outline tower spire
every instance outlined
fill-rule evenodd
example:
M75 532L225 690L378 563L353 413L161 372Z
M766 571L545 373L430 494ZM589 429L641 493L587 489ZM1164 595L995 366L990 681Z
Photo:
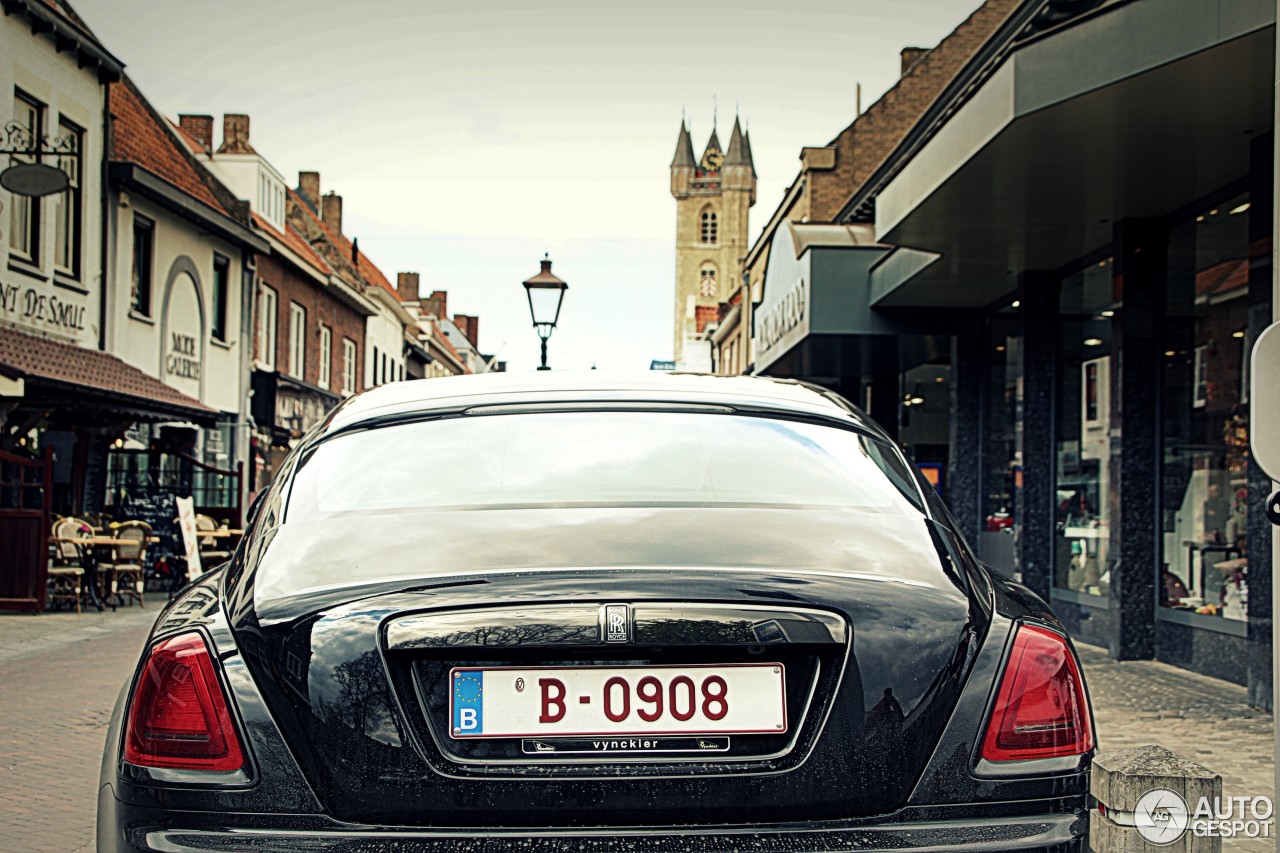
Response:
M685 118L682 114L681 126L679 131L675 153L671 164L671 168L683 167L694 168L696 164L690 133L687 127Z
M743 135L739 119L736 116L728 148L725 156L724 165L729 166L740 165L751 166L750 154Z

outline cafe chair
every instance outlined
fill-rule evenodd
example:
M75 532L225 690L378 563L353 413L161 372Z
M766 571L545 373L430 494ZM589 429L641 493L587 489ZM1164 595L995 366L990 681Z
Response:
M148 544L153 528L143 521L127 521L117 524L114 533L115 539L121 540L114 550L114 561L105 569L105 575L109 578L110 594L118 597L123 605L124 597L136 598L140 606L144 606L144 574Z
M199 537L201 562L203 567L207 568L218 565L230 559L231 552L225 550L225 539L221 540L213 537ZM217 530L218 526L213 518L204 514L196 514L195 520L198 533Z
M72 542L59 540L87 538L93 534L86 522L74 517L59 518L52 526L51 538L55 541L51 543L52 558L48 569L47 582L47 600L52 603L69 601L76 612L80 612L84 572L81 562L80 549Z

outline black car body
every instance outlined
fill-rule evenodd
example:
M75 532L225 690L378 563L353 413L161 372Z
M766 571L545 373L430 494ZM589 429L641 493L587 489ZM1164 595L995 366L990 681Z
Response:
M99 797L98 851L489 850L1080 850L1085 831L1092 720L1074 652L1043 600L978 565L936 495L881 430L837 395L792 381L671 375L541 374L397 383L352 399L303 439L251 512L250 528L229 564L194 581L160 616L134 678L122 692L106 742ZM471 737L462 731L481 711L503 736ZM613 673L603 688L565 689Z

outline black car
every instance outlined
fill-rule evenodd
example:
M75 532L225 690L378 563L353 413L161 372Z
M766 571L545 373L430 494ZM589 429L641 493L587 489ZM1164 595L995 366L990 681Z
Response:
M666 374L539 374L442 379L389 385L350 400L302 439L250 512L249 530L229 563L194 582L164 610L116 707L106 744L99 797L98 851L543 851L1081 850L1087 823L1087 774L1094 746L1091 712L1074 649L1042 599L979 566L935 493L882 430L835 393L795 382Z

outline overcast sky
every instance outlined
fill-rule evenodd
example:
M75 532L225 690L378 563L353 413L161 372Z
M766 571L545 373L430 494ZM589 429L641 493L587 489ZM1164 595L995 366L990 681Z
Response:
M714 100L725 145L737 108L750 130L760 188L751 223L754 239L796 174L800 147L828 143L854 117L855 85L861 81L865 108L896 80L902 46L933 46L979 5L977 0L826 0L803 3L645 0L641 3L393 0L70 0L154 104L169 117L188 112L216 115L236 111L251 115L251 143L293 183L299 170L320 170L323 189L344 196L344 229L393 281L397 271L420 271L424 290L447 289L450 312L479 314L481 350L507 359L514 371L535 366L538 347L520 282L536 272L543 252L551 252L555 272L571 285L550 351L553 368L646 368L652 359L672 356L675 203L669 194L668 170L683 108L687 110L699 154L711 130Z

